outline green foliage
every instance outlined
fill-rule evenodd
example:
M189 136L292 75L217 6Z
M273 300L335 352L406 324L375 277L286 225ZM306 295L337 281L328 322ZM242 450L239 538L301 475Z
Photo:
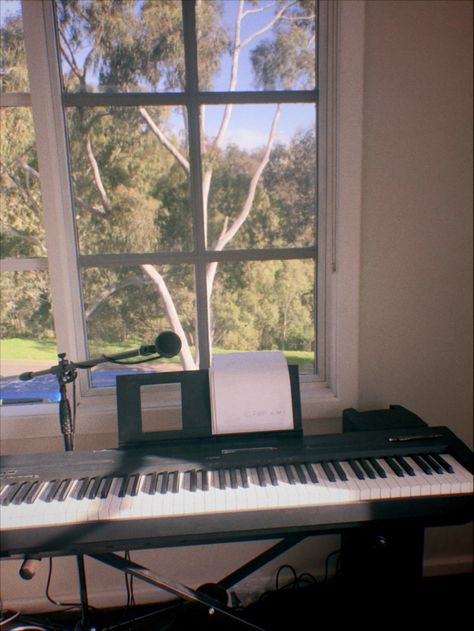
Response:
M163 251L193 251L193 236L185 114L167 107L146 107L149 123L138 107L68 107L66 113L71 160L77 232L81 254L136 253ZM182 91L185 87L185 74L181 6L176 0L143 0L102 0L98 2L63 0L57 3L64 83L67 91ZM211 322L214 348L246 350L292 349L311 354L314 337L314 270L312 261L276 261L220 264L213 286ZM228 246L233 249L305 246L315 243L315 129L296 134L288 145L275 144L256 188L250 214ZM114 267L82 269L81 277L89 340L95 348L147 339L151 332L170 328L161 295L141 268ZM44 256L45 252L33 127L28 109L17 108L2 114L3 139L1 182L3 199L1 247L3 256ZM275 89L301 89L314 85L315 62L312 50L314 1L295 2L276 2L276 11L286 7L285 19L277 20L268 36L254 46L251 58L257 86ZM207 202L209 247L215 247L224 227L237 220L248 197L250 185L264 157L264 149L249 151L230 144L212 148L202 158L203 170L210 174L211 184ZM28 336L47 337L52 334L51 307L46 278L21 280L13 274L4 281L2 337ZM210 90L226 53L233 53L232 32L224 23L223 3L197 1L200 88ZM174 265L159 270L170 292L190 346L196 345L194 272L190 265ZM1 67L11 90L28 89L19 22L11 19L0 32L6 55ZM263 6L255 2L244 5L249 9ZM179 127L175 121L180 113L184 121Z

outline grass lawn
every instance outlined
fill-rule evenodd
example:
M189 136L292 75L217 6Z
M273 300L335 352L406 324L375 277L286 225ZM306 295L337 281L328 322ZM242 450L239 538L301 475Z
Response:
M3 360L34 360L38 359L51 360L53 364L57 359L57 351L55 341L50 339L46 339L30 340L18 338L8 338L10 339L0 340L0 358ZM294 364L307 367L314 361L314 355L312 352L300 351L285 351L284 353L289 364ZM109 345L98 348L91 345L91 356L94 357L104 354L112 354L121 352L140 347L141 342L124 345ZM213 349L216 354L222 353L239 352L237 349L227 350L217 348ZM179 362L178 358L174 358L168 361ZM78 358L72 361L79 361Z

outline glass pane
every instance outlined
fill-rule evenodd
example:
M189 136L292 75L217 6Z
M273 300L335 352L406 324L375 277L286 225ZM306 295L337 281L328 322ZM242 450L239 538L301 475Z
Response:
M213 354L228 351L250 351L279 350L284 352L290 363L294 363L309 371L313 370L315 354L315 306L314 301L315 265L313 260L280 261L219 263L212 295L212 318ZM211 265L208 273L212 273Z
M315 242L316 190L316 155L315 106L311 104L274 105L241 105L232 107L226 134L220 137L226 106L208 106L203 113L205 136L203 147L205 154L203 162L204 179L210 183L207 193L204 186L205 204L208 210L208 245L210 249L284 247L312 246Z
M178 251L192 249L192 230L189 197L189 166L183 113L179 108L164 107L98 108L71 108L66 111L70 142L72 173L80 249L82 254L96 254L169 250Z
M201 90L233 91L315 89L316 52L316 1L309 0L285 3L260 0L242 3L238 0L217 0L213 2L202 2L197 5L199 85Z
M32 115L30 108L0 108L0 125L2 132L2 141L0 145L0 200L1 218L0 249L2 258L23 257L36 257L45 256L46 252L45 236L42 221L42 204Z
M20 0L10 0L7 2L2 0L0 10L0 92L6 92L10 93L19 92L29 92L29 84L24 43L23 23L22 19L21 4Z
M28 381L18 380L18 374L46 370L57 363L57 353L54 335L49 288L49 276L45 270L35 272L5 272L1 274L2 315L0 327L1 332L0 387L0 398L3 405L16 403L57 401L58 395L58 385L55 377L51 375L41 376Z
M159 266L145 265L138 267L90 268L82 270L82 282L84 297L90 358L118 353L138 348L143 345L153 345L157 336L165 331L182 329L179 333L182 343L182 355L156 362L148 362L130 367L107 363L99 365L94 371L93 385L114 385L116 371L140 369L167 370L193 369L197 367L194 356L196 339L194 284L193 267L188 265L172 266Z
M184 87L184 56L181 3L176 1L134 0L99 0L78 0L74 2L57 0L57 17L60 42L61 65L65 90L69 92L135 92L139 91L156 92L182 91Z

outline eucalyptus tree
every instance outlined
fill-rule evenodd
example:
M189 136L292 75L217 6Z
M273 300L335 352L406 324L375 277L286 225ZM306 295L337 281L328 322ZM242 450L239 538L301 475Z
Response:
M81 253L153 252L165 248L181 251L192 247L192 228L187 208L191 167L188 149L188 122L186 109L140 105L136 107L67 107L76 216ZM182 45L182 4L175 0L100 0L59 0L56 4L64 88L66 92L181 92L186 88L186 65ZM207 131L207 106L201 105L200 122L203 220L208 248L218 252L230 246L258 247L273 235L272 246L291 242L297 226L304 234L309 202L298 187L303 171L276 139L283 105L276 102L266 137L257 150L241 151L227 142L236 105L227 102L221 109L215 133ZM224 3L213 0L196 0L196 31L200 90L211 91L217 78L228 73L224 91L235 92L244 67L244 51L248 51L254 86L259 90L304 89L315 82L314 42L315 34L315 0L233 0ZM83 287L90 327L101 308L107 310L108 336L122 336L128 327L140 332L140 322L150 317L139 305L120 320L126 288L129 302L136 300L138 292L147 290L159 296L169 323L183 341L183 364L186 369L197 366L189 347L194 341L191 331L194 307L192 274L174 268L166 273L152 264L141 264L139 275L120 268L84 271ZM217 260L207 264L207 309L211 315L213 292L225 292L229 279L216 280ZM302 159L309 160L314 135L294 144ZM216 341L223 338L223 315L210 323ZM280 316L269 308L265 332L273 331ZM248 344L264 347L272 342L252 334ZM271 266L274 281L286 266L285 262ZM234 301L237 319L243 317L243 308ZM227 8L232 4L235 10L231 24ZM180 110L182 122L177 124L176 110ZM295 182L288 182L289 167Z

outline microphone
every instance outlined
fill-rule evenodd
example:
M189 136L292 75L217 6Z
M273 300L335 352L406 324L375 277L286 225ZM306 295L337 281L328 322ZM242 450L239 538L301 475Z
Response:
M182 344L179 336L175 333L171 331L166 331L161 333L157 336L153 345L142 345L140 348L108 356L104 355L98 358L88 360L81 362L67 362L67 369L82 368L91 368L103 362L121 360L141 356L156 354L164 358L172 358L180 352ZM36 372L27 372L19 375L20 381L27 381L39 376L50 374L59 375L61 366L54 366L48 369Z
M141 346L139 350L139 354L142 355L154 354L156 353L165 358L171 358L175 356L180 352L182 344L181 340L177 334L171 331L166 331L161 333L155 338L155 345Z

